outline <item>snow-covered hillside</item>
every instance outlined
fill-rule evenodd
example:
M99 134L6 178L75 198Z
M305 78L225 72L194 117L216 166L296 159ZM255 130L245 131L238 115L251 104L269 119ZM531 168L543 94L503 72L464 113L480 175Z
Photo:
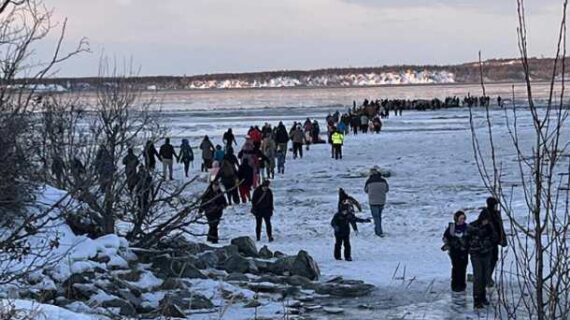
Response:
M247 80L236 78L229 78L221 80L210 80L208 81L196 80L191 81L187 88L192 89L223 89L246 88L269 88L292 87L316 87L339 86L343 87L358 86L392 85L409 84L442 84L455 82L455 74L445 71L429 71L403 70L399 72L366 73L362 74L353 73L340 75L336 74L317 76L302 76L298 77L284 76L276 77L265 80L255 79L251 80Z

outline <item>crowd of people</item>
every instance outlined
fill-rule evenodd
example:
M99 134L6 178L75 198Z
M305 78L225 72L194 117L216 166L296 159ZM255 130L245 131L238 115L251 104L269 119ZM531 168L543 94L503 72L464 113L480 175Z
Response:
M287 152L292 152L292 159L302 159L304 150L309 151L311 144L326 143L320 137L320 127L318 121L307 118L304 123L293 123L289 131L281 121L275 128L266 122L262 127L252 125L245 136L245 141L236 153L238 143L231 127L224 133L220 144L215 144L206 134L198 147L201 152L201 171L208 173L208 186L201 198L199 211L207 218L209 228L206 240L214 244L219 242L218 228L225 209L233 204L251 203L251 211L256 220L255 237L260 242L264 223L268 241L274 241L271 220L274 210L274 199L270 181L275 178L275 173L284 175ZM486 288L493 285L492 275L498 260L498 246L506 246L506 239L496 198L488 198L486 207L474 222L467 224L465 212L455 212L454 222L449 224L443 236L444 245L442 249L449 253L452 265L451 280L452 292L466 291L466 270L470 256L474 279L473 292L475 308L480 308L489 303L486 294ZM388 182L375 165L371 170L362 190L367 194L372 219L356 217L356 211L363 211L360 203L341 188L339 192L338 207L331 221L335 239L333 257L338 260L352 261L350 238L351 229L358 233L357 223L374 222L374 234L379 237L385 236L382 226L382 216L389 187ZM152 186L152 175L157 163L162 162L162 179L173 180L173 168L176 162L184 164L184 175L188 177L190 166L194 159L193 150L187 139L183 139L177 153L167 137L157 151L152 141L148 141L143 150L143 164L131 148L123 160L125 168L127 187L131 193L136 193L141 208L147 207ZM419 101L399 100L377 100L372 102L366 101L357 109L356 102L348 112L341 115L338 111L326 117L328 140L331 146L331 158L342 159L342 147L345 134L352 133L381 132L382 120L389 117L390 110L401 117L403 109L419 108ZM100 173L99 184L103 190L107 182L104 172L112 170L112 162L105 150L101 149L97 155L96 168ZM429 102L430 108L457 106L461 103L456 96L441 101L434 99ZM468 97L463 100L463 105L489 104L488 97ZM502 103L499 96L498 105Z

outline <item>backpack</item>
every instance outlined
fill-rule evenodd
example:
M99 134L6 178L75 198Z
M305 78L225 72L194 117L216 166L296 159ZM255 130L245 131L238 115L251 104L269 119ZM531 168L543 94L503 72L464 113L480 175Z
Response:
M232 164L227 160L223 160L222 163L220 170L223 177L228 178L232 177L235 173L235 171Z
M186 145L181 148L181 157L179 157L183 160L193 161L194 159L194 157L193 152L191 147Z

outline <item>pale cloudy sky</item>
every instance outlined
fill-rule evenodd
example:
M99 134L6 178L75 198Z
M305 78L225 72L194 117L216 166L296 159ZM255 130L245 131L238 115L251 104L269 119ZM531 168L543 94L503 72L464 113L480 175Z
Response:
M92 53L75 58L61 67L60 76L89 76L97 74L98 62L102 52L119 60L131 58L141 69L141 75L173 75L291 69L308 69L328 67L368 66L400 64L443 64L476 61L478 50L482 50L484 57L512 57L518 55L516 39L516 0L159 0L45 0L47 6L53 8L57 19L68 18L67 46L84 37L88 37ZM531 54L538 56L553 56L555 40L561 15L562 0L527 0L527 9Z

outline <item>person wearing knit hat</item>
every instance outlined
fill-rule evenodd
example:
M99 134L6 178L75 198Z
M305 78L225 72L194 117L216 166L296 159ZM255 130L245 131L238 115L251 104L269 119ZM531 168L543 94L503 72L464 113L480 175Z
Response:
M490 220L490 213L484 209L480 214L477 220L470 224L467 228L465 237L468 244L468 250L470 255L473 272L473 288L474 308L478 309L489 304L486 293L486 288L489 281L489 276L491 273L491 254L498 237L497 233Z
M457 211L454 215L454 222L450 222L444 233L443 238L444 245L441 250L448 251L452 263L451 282L451 288L453 292L461 292L466 290L466 271L468 264L468 246L465 235L467 230L466 217L465 213L462 211Z
M500 211L499 210L499 202L495 197L490 197L486 199L486 208L482 209L481 214L485 213L488 219L492 225L498 236L492 250L491 255L491 263L489 271L487 287L494 287L493 274L499 258L499 246L505 247L507 244L506 236Z
M386 195L389 191L389 186L387 181L382 176L377 166L375 166L370 169L370 176L367 180L364 187L364 191L368 194L369 204L371 212L375 225L375 234L380 237L384 237L382 226L382 214L386 201Z

